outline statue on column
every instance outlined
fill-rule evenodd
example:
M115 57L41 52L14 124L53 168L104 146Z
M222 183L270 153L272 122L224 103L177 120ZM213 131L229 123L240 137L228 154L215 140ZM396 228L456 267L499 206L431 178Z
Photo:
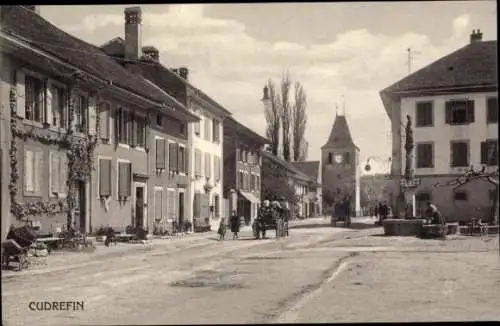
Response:
M405 165L405 173L404 177L407 183L412 182L413 178L413 156L414 142L411 116L407 114L407 122L405 130L405 156L406 160ZM413 189L407 188L402 190L405 192L405 218L413 218Z

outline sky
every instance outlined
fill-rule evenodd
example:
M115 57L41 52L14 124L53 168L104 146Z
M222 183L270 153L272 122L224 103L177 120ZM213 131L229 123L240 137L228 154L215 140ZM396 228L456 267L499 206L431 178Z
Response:
M335 118L337 107L340 114L345 113L355 143L360 149L361 167L371 156L372 173L384 173L390 168L387 159L391 154L390 122L379 96L381 90L408 75L408 48L415 52L410 68L415 71L469 43L469 36L474 28L483 31L483 40L497 40L496 1L378 2L288 3L140 5L143 11L142 46L152 45L159 49L161 63L170 68L185 66L189 68L189 80L232 113L236 119L261 135L265 135L264 109L261 101L263 85L270 79L279 84L283 72L288 71L293 82L300 81L307 94L308 122L305 137L309 143L308 160L320 160L321 146L326 142ZM124 9L133 5L73 5L69 6L41 6L41 15L59 28L90 43L100 46L114 37L124 37Z

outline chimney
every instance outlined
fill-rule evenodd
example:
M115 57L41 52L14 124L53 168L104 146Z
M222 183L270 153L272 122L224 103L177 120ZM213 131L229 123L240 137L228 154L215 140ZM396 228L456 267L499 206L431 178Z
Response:
M140 7L130 7L125 9L124 14L125 12L125 59L130 60L138 60L139 58L141 47L141 31L142 11Z
M479 42L481 42L483 34L481 33L479 29L476 31L477 30L473 30L471 35L470 36L470 43Z
M38 14L40 14L40 6L32 5L25 5L24 7L27 9L32 11Z
M263 97L262 101L265 101L270 99L269 96L269 89L267 85L263 88Z
M180 67L179 70L179 74L183 79L188 80L188 76L189 72L188 68L184 67Z
M144 56L149 58L155 61L155 62L159 62L159 50L156 48L152 46L145 46L142 48L142 52Z

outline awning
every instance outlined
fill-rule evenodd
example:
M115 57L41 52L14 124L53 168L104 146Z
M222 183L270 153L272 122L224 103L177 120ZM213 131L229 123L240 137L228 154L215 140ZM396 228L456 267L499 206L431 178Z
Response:
M250 202L253 203L260 203L260 201L256 196L249 192L240 191L238 192Z

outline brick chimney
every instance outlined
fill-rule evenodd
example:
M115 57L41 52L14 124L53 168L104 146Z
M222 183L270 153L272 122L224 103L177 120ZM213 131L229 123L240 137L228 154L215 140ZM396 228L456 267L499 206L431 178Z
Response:
M483 41L482 40L482 37L483 35L479 29L476 31L477 30L473 30L471 35L470 36L470 43L479 42Z
M40 6L32 5L24 5L25 8L30 10L38 14L40 14Z
M130 60L135 60L139 59L141 48L141 33L142 11L140 7L130 7L125 9L124 14L125 12L125 59Z
M159 51L156 47L150 46L146 46L142 47L142 52L144 56L149 58L157 62L159 62Z
M179 70L179 74L183 79L188 80L188 76L189 72L188 68L184 67L180 67Z

